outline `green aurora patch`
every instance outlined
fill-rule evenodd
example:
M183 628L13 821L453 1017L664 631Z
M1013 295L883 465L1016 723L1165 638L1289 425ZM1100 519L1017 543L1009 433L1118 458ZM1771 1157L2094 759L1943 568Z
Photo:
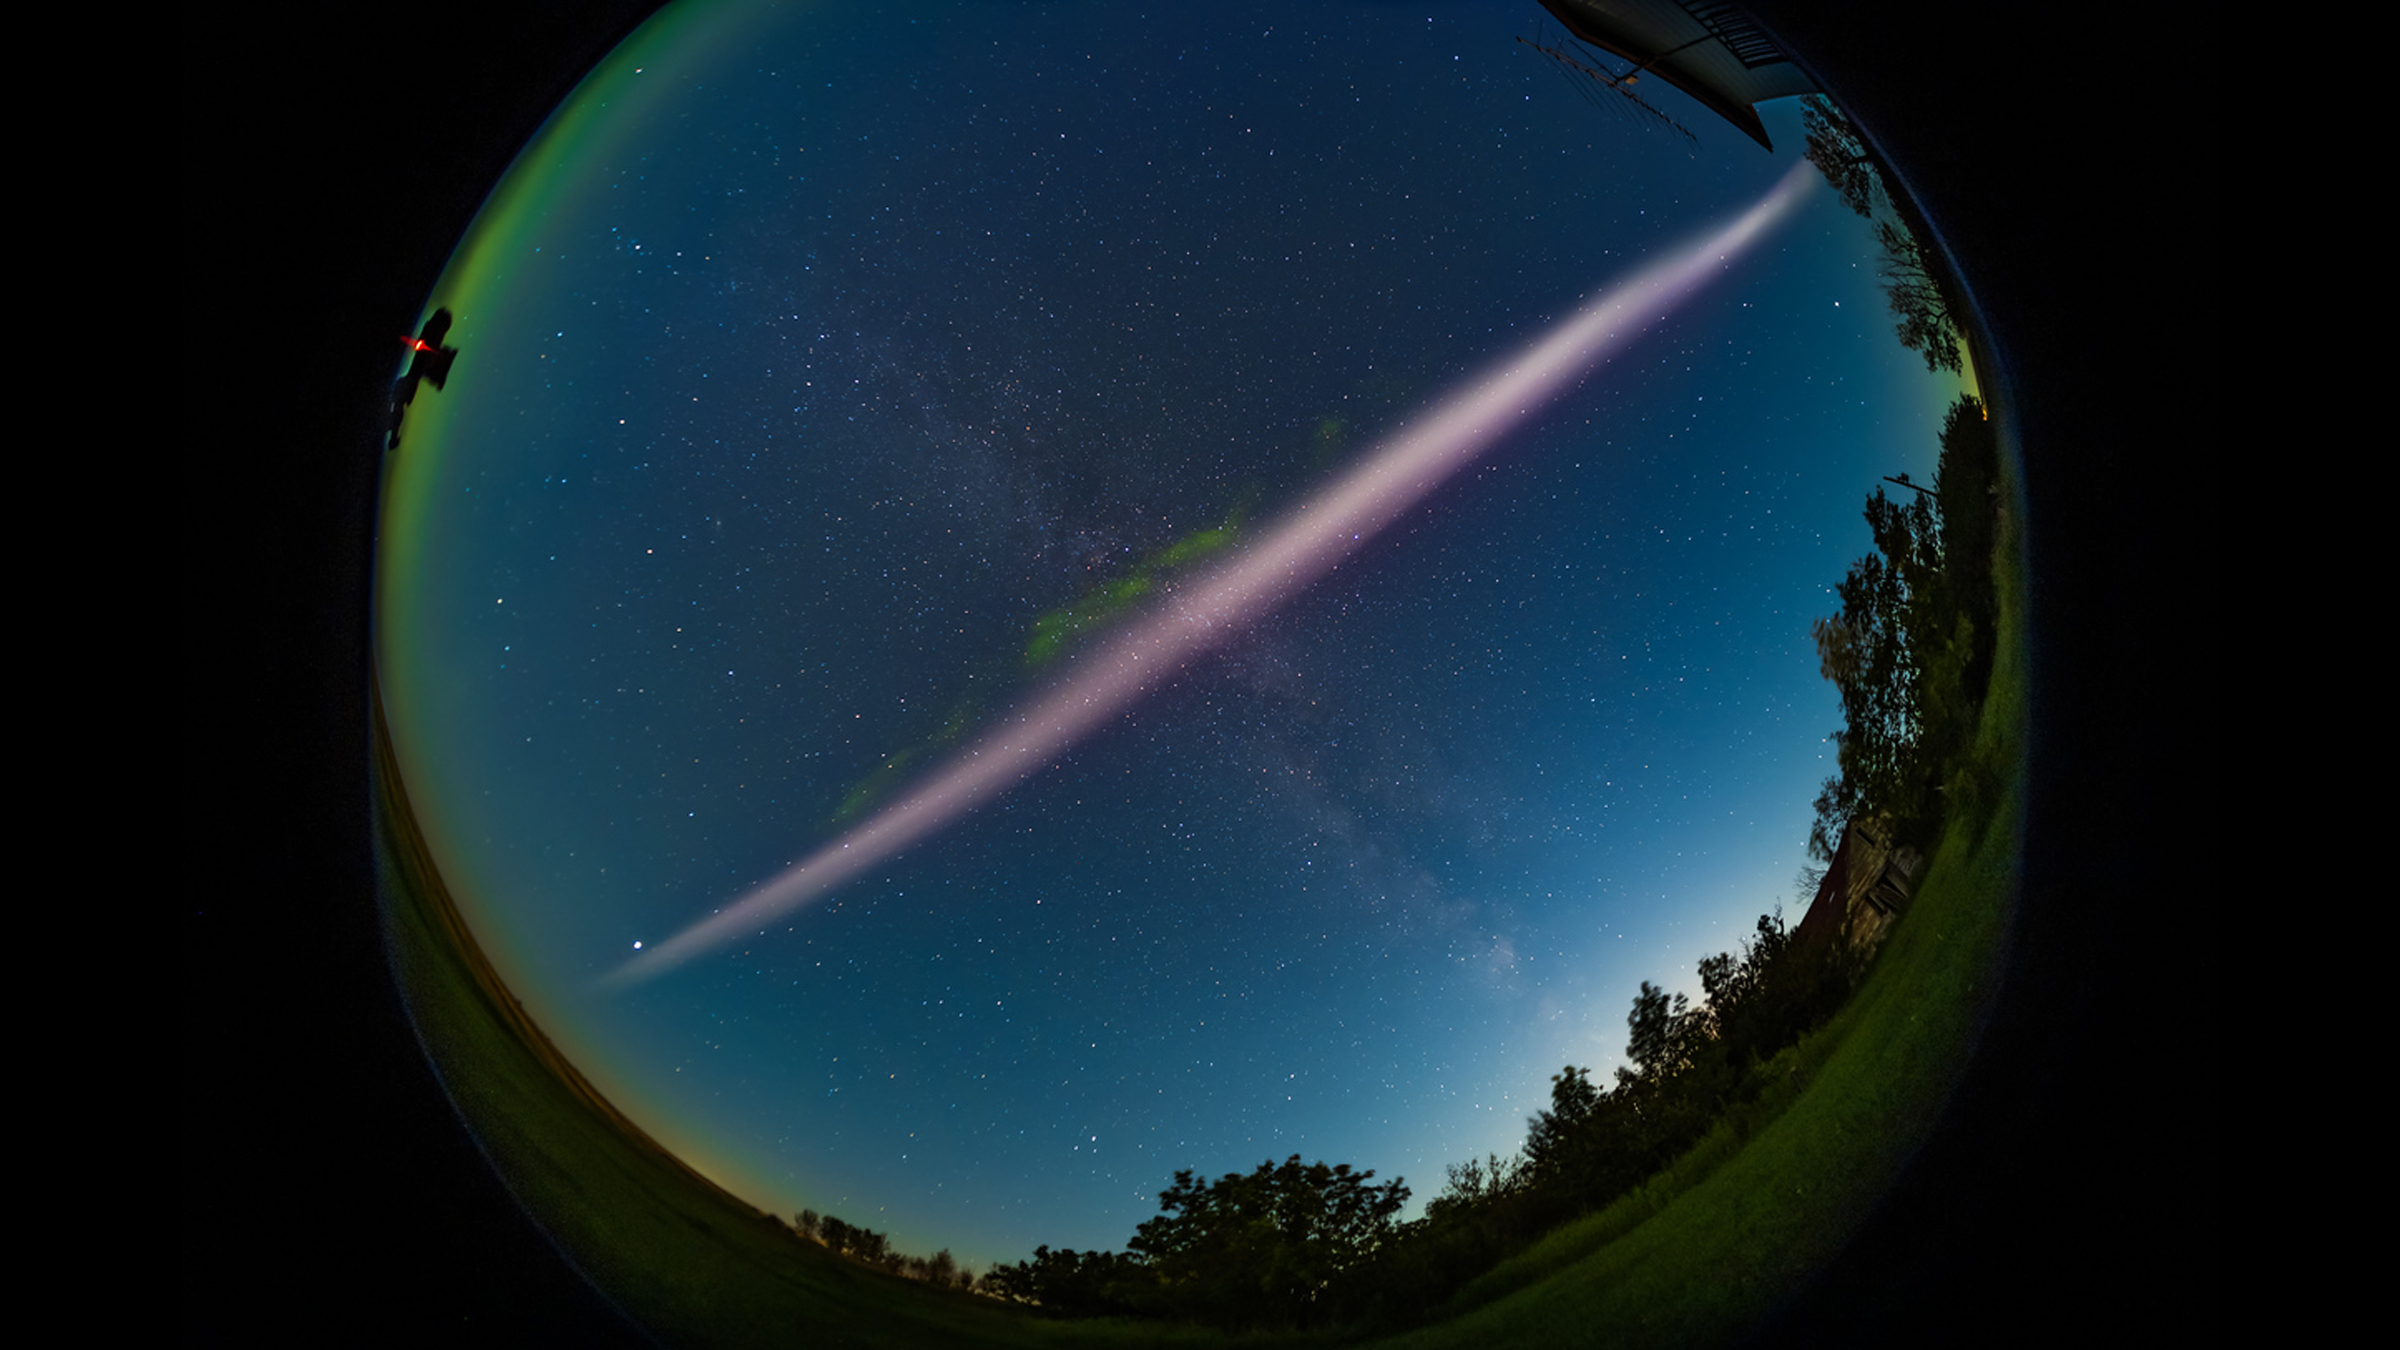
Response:
M1033 622L1023 656L1024 668L1034 671L1050 664L1083 639L1113 625L1156 588L1161 576L1218 553L1233 542L1240 530L1239 519L1229 519L1225 524L1188 534L1139 561L1129 573L1093 588L1073 602L1041 614Z
M1146 555L1124 574L1100 583L1069 603L1041 613L1031 622L1021 657L1021 668L1027 672L1040 671L1088 639L1116 625L1173 573L1221 553L1239 538L1253 492L1219 525L1189 533ZM923 740L884 755L877 766L846 791L830 815L828 824L844 824L887 796L928 753L958 741L977 722L985 700L971 693L955 703L940 729Z

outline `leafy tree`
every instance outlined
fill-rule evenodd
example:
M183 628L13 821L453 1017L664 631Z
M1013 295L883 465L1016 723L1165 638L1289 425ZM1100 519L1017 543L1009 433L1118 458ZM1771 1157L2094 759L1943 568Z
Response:
M1938 525L1931 499L1916 494L1906 505L1892 501L1879 488L1868 501L1865 514L1877 551L1854 562L1837 589L1842 611L1813 625L1822 674L1837 687L1846 725L1836 734L1838 778L1827 780L1809 846L1811 855L1828 862L1839 843L1841 825L1866 811L1912 821L1924 814L1926 789L1916 748L1921 722L1920 643L1910 613L1940 581L1941 559Z
M1902 346L1923 356L1929 369L1963 370L1955 290L1926 242L1932 234L1911 203L1889 190L1886 166L1854 125L1823 95L1812 95L1803 100L1805 156L1855 214L1874 221L1882 256L1878 271Z
M1688 1067L1705 1029L1703 1019L1694 1013L1685 994L1668 995L1661 989L1644 980L1628 1018L1630 1034L1626 1054L1633 1067L1618 1069L1619 1086L1657 1082Z
M1848 949L1838 944L1821 944L1805 950L1797 946L1779 911L1758 917L1754 936L1743 942L1739 957L1727 952L1701 960L1699 967L1714 1051L1727 1071L1743 1072L1791 1044L1832 1014L1849 992L1858 974Z
M1613 1091L1593 1085L1586 1069L1570 1065L1552 1078L1552 1105L1531 1119L1524 1152L1534 1185L1543 1193L1532 1212L1544 1218L1559 1218L1585 1207L1597 1207L1646 1177L1688 1145L1696 1122L1702 1127L1714 1107L1715 1078L1703 1084L1698 1074L1679 1082L1706 1054L1709 1020L1682 995L1671 995L1645 980L1629 1015L1628 1067L1619 1067Z
M1944 568L1952 600L1974 626L1976 639L1967 673L1967 694L1979 705L1988 687L1997 625L1997 594L1994 582L1994 560L1997 543L1999 484L1998 444L1985 407L1971 394L1956 401L1945 416L1934 495L1942 523Z
M1919 622L1923 635L1919 663L1923 671L1921 752L1944 819L1965 812L1977 816L1996 797L1998 773L1975 753L1975 737L1995 658L1998 606L1993 570L1999 503L1997 442L1981 404L1970 396L1956 401L1945 420L1935 493L1943 540L1942 583Z
M1997 613L1992 567L1997 505L1997 445L1980 401L1964 395L1945 418L1935 486L1899 504L1878 489L1865 506L1875 552L1856 561L1837 590L1842 612L1814 625L1822 672L1840 693L1845 725L1836 735L1839 774L1824 783L1809 844L1811 857L1829 863L1847 822L1868 815L1888 818L1904 839L1921 846L1931 840L1954 795L1980 796L1971 744L1991 669Z
M1548 1109L1538 1112L1529 1122L1529 1135L1523 1151L1534 1171L1553 1178L1570 1169L1602 1111L1607 1093L1590 1082L1587 1069L1569 1065L1552 1078L1552 1103Z
M1084 1253L1071 1249L1053 1250L1046 1245L1038 1247L1030 1261L996 1266L982 1278L983 1292L1011 1301L1037 1304L1046 1312L1061 1318L1124 1315L1142 1311L1136 1300L1153 1282L1148 1272L1135 1259L1116 1253L1096 1251Z
M1847 206L1862 218L1872 218L1882 194L1880 163L1856 129L1830 101L1821 94L1808 96L1802 100L1803 125L1806 141L1805 158L1818 169Z
M1882 255L1878 274L1890 308L1897 321L1896 334L1903 347L1917 352L1924 358L1928 372L1943 368L1957 374L1964 369L1957 322L1932 256L1916 233L1905 230L1890 220L1877 221L1876 232Z
M1162 1311L1229 1327L1297 1326L1323 1320L1332 1287L1379 1252L1394 1234L1392 1219L1410 1194L1400 1178L1381 1186L1370 1184L1373 1171L1355 1172L1347 1165L1303 1164L1295 1154L1281 1164L1263 1163L1251 1174L1229 1173L1213 1183L1201 1183L1190 1170L1177 1172L1173 1187L1160 1194L1161 1215L1142 1224L1128 1246L1155 1274Z
M1438 1219L1443 1215L1493 1204L1518 1194L1529 1184L1531 1170L1521 1154L1504 1159L1494 1152L1483 1159L1469 1159L1466 1163L1446 1165L1446 1187L1428 1206L1427 1216Z
M1709 1031L1716 1039L1730 1043L1741 1037L1734 1054L1757 1049L1753 1038L1744 1034L1771 993L1770 982L1792 944L1779 907L1772 915L1759 915L1754 936L1744 941L1739 958L1728 952L1701 959L1698 970L1703 990Z
M819 1220L817 1232L819 1239L831 1250L865 1264L894 1269L900 1268L907 1258L891 1248L888 1235L862 1226L854 1226L829 1214Z

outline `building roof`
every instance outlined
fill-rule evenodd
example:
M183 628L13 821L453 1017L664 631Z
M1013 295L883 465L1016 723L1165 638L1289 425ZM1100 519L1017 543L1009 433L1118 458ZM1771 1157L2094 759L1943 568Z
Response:
M1718 114L1764 148L1774 148L1753 105L1769 99L1817 92L1817 87L1748 17L1727 0L1540 0L1576 37L1638 66L1641 74L1657 76Z

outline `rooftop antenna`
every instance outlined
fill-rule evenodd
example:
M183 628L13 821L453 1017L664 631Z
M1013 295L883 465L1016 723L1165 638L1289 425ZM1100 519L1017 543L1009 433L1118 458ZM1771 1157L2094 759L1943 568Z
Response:
M1653 129L1663 126L1681 135L1696 148L1698 141L1692 132L1638 95L1632 87L1650 63L1634 66L1619 74L1606 68L1608 58L1594 50L1570 50L1563 41L1545 42L1546 31L1535 39L1515 38L1550 60L1583 100ZM1671 51L1663 53L1656 60L1675 53ZM1709 40L1706 34L1695 42Z

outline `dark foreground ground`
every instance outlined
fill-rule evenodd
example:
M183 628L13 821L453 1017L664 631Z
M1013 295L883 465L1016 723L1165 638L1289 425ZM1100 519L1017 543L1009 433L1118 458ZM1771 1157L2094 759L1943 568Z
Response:
M176 108L183 313L227 317L243 363L187 362L183 403L211 417L182 440L176 634L191 683L176 747L178 829L193 878L174 895L181 960L177 1274L186 1342L202 1344L641 1344L640 1337L560 1261L493 1180L423 1062L383 965L369 839L365 609L373 461L394 334L404 329L482 194L541 117L645 5L432 5L330 22L319 9L183 17ZM1762 0L1759 6L1894 155L1977 290L2021 418L2031 532L2034 716L2025 890L2017 944L1982 1055L1899 1189L1843 1257L1764 1339L1792 1345L2178 1337L2218 1320L2213 1187L2225 1164L2203 1057L2220 1044L2216 873L2196 826L2224 819L2204 733L2218 690L2202 635L2218 590L2215 390L2219 388L2216 30L2164 5L1817 3Z

